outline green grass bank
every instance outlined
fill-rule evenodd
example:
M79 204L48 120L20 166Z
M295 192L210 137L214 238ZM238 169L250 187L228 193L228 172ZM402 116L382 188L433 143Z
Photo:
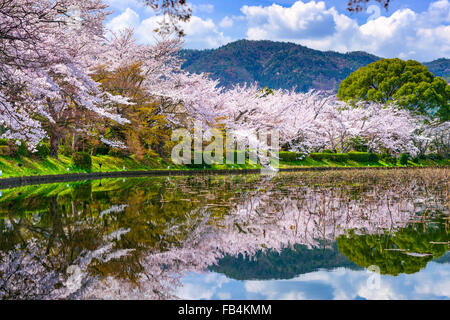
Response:
M154 158L144 161L140 161L132 157L127 158L123 157L115 157L107 155L97 156L92 156L92 170L84 170L74 165L72 159L61 154L58 159L47 157L43 158L0 156L0 162L1 178L5 178L40 175L53 175L73 173L100 172L135 171L166 170L169 168L175 170L188 170L211 169L215 170L228 169L257 169L261 166L255 166L248 163L241 165L216 164L208 166L204 165L194 165L190 166L180 165L176 165L160 158ZM342 167L404 167L398 159L395 163L391 160L390 162L377 159L375 161L362 157L349 157L344 155L314 154L301 160L287 153L281 153L280 168L293 168ZM450 166L450 159L416 159L408 161L408 166L413 167L425 167Z

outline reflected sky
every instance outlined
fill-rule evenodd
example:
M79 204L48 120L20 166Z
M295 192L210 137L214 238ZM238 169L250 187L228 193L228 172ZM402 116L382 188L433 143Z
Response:
M255 300L395 300L450 299L450 263L430 262L426 268L412 275L402 274L398 276L380 276L378 289L373 280L374 274L366 270L353 270L345 268L338 268L331 270L321 270L304 274L290 280L242 281L230 279L223 275L214 272L190 274L182 279L183 286L178 289L176 293L180 298L190 300L244 300L248 299Z

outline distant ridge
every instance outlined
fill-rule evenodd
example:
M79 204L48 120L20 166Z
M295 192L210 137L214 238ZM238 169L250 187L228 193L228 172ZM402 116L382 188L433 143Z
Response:
M239 40L216 49L204 50L182 50L180 54L185 61L182 68L192 73L199 73L203 72L210 73L212 78L220 80L221 84L227 87L236 84L258 82L261 87L266 86L275 89L291 89L296 87L298 91L307 91L311 89L330 90L337 91L340 82L353 72L360 68L381 58L368 53L359 51L343 54L338 52L313 50L304 46L292 43L268 41L261 41ZM443 58L425 64L435 75L444 77L448 82L450 78L450 59Z
M426 63L424 63L428 68L434 75L439 76L443 78L448 82L450 82L450 59L442 58Z

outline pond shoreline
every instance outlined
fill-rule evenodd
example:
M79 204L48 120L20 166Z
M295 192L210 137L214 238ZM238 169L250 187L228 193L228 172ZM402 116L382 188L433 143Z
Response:
M262 174L261 169L251 169L209 170L201 169L203 170L160 170L138 171L97 172L89 173L58 174L54 175L43 175L3 178L0 179L0 188L10 188L22 186L67 182L72 182L88 180L95 180L115 178L127 178L159 176L182 176L205 175L231 175ZM431 167L303 167L301 168L282 168L277 172L300 172L323 171L349 171L372 170L398 170L413 169L417 170L424 169L428 169ZM434 168L450 168L448 165Z

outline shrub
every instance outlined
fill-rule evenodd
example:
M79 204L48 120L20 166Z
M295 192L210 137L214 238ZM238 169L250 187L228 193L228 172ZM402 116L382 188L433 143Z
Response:
M386 163L388 164L395 165L397 164L397 158L394 156L388 153L383 153L381 156L381 160Z
M409 154L401 154L400 159L400 164L404 166L408 165L409 157L410 157Z
M337 162L344 162L350 159L348 154L336 153L311 153L310 156L313 159L317 161L329 160Z
M379 160L379 156L377 154L373 153L369 153L369 162L378 162Z
M0 155L3 156L7 156L11 153L10 152L9 146L4 145L0 145Z
M376 153L358 152L353 151L349 153L349 158L354 161L361 162L377 162L379 161L379 157Z
M59 153L67 157L72 157L73 152L72 148L66 145L60 145L59 148Z
M19 145L15 144L17 143L10 144L10 154L15 157L26 157L30 155L30 152L27 147L25 142L21 142L21 144Z
M42 143L42 142L37 146L37 150L33 155L41 159L44 159L49 156L50 152L50 145L47 143Z
M185 165L189 168L194 169L202 169L206 168L207 169L211 168L211 165L209 165L205 163L199 164L195 164L193 160L192 163L192 164Z
M82 201L86 201L90 202L90 201L92 197L92 181L87 181L89 182L85 182L73 185L73 189L72 194L74 200Z
M124 158L128 157L129 155L129 154L126 150L120 149L111 149L108 151L108 155L113 157Z
M298 161L305 158L304 154L296 152L280 152L279 155L280 161L287 162L293 162Z
M351 152L347 155L349 155L349 159L358 162L369 162L370 160L369 153L365 152Z
M336 153L338 154L332 154L331 156L331 160L338 162L345 162L349 160L349 158L348 154Z
M204 162L204 157L202 154L202 152L193 152L191 156L191 164L189 164L185 165L189 168L196 169L210 168L212 166ZM195 155L197 154L202 156L202 163L200 164L195 164ZM238 151L235 151L234 158L235 156L234 160L237 161L237 155Z
M309 156L311 159L318 161L321 161L326 159L328 155L329 154L321 153L310 153Z
M443 160L444 157L442 155L438 154L430 154L426 157L429 159L435 161L439 161Z
M72 162L75 167L88 171L90 171L92 168L92 161L91 157L88 153L84 152L77 152L73 154L72 158Z
M335 153L333 150L329 149L325 149L321 152L324 153Z
M101 155L108 155L111 150L112 149L108 146L106 145L98 145L93 148L93 154L94 156Z
M0 146L9 146L9 144L8 139L0 139Z

